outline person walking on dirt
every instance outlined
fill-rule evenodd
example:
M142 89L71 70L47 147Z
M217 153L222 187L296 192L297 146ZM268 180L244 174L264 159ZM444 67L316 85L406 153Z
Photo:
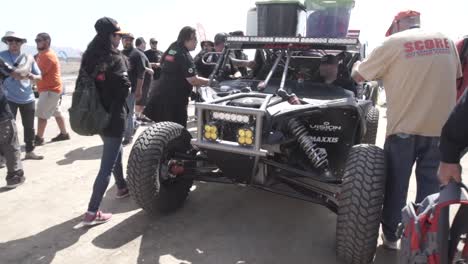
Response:
M8 77L16 79L21 79L20 74L10 65L0 58L0 152L7 168L6 182L7 182L6 188L12 189L24 183L25 179L24 173L21 160L21 155L17 132L16 124L5 94L3 84L4 79Z
M24 131L24 141L26 145L26 152L25 159L41 160L45 157L36 154L34 151L35 148L34 143L35 132L34 128L35 108L35 99L32 87L32 83L41 79L41 71L32 57L21 52L21 47L27 40L10 31L2 38L2 42L6 43L9 49L0 53L0 58L10 65L15 66L22 64L31 62L29 68L30 72L28 76L19 80L9 77L4 80L4 85L8 102L11 110L15 119L19 109Z
M180 32L177 41L171 44L167 51L163 55L161 66L161 76L159 85L156 87L153 86L153 93L145 109L144 113L147 117L156 122L171 121L186 127L188 116L187 112L188 98L190 96L193 86L200 86L207 85L209 80L202 77L198 77L194 62L190 52L196 48L197 43L196 30L191 27L184 27Z
M135 38L131 33L122 36L122 43L124 50L121 52L127 57L129 64L129 72L128 72L132 87L131 93L128 98L127 102L129 109L126 132L125 133L123 142L124 146L131 144L136 128L135 107L136 101L141 99L143 91L144 77L146 73L146 57L144 53L134 47L133 42Z
M420 22L420 13L413 11L407 11L397 14L388 32L385 40L362 63L358 62L354 65L352 75L356 82L368 81L382 79L384 84L387 97L387 130L384 151L386 156L387 178L382 225L384 246L390 249L397 249L397 240L396 233L398 225L401 221L401 211L406 203L410 177L412 173L413 165L416 164L417 195L416 203L421 202L426 196L439 192L439 183L437 177L437 169L440 159L438 148L440 134L443 126L455 104L456 97L455 86L456 79L461 76L461 69L455 45L451 40L442 33L434 32L428 32L419 28Z
M39 98L37 104L36 116L38 117L38 125L37 134L35 138L35 144L36 146L44 144L44 133L47 125L47 121L50 117L54 116L60 131L59 135L52 139L52 143L71 139L66 129L65 122L59 108L63 90L60 73L60 63L54 51L50 49L51 41L50 35L46 33L41 33L36 36L36 44L39 52L36 58L37 63L42 74L42 80L37 82L37 86L39 94Z
M117 194L117 198L123 198L129 195L126 182L124 178L122 159L122 141L127 119L127 113L129 112L126 101L131 86L127 71L127 63L126 59L117 48L121 40L122 32L117 22L113 18L104 17L96 21L95 27L97 34L88 46L83 56L80 71L86 71L89 75L94 74L96 87L100 95L103 106L110 114L110 120L108 125L100 136L103 141L103 151L101 161L100 168L93 186L93 190L91 198L89 202L88 209L84 216L82 224L86 226L94 225L106 222L112 217L112 214L99 211L99 207L110 180L112 172L118 189Z
M144 81L142 89L142 95L140 99L136 101L136 108L135 106L136 116L138 121L145 121L143 117L143 112L144 108L146 105L148 97L149 89L153 78L154 72L154 71L151 67L150 61L149 60L145 53L146 45L144 38L140 37L136 39L135 44L137 49L142 52L142 53L144 57L142 59L144 60L145 68Z

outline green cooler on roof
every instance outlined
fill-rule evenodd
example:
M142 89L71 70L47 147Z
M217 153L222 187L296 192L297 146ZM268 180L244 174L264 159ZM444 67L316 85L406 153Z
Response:
M306 0L305 5L307 9L307 31L306 36L309 37L320 38L324 37L329 38L343 38L347 36L351 11L354 6L355 0Z

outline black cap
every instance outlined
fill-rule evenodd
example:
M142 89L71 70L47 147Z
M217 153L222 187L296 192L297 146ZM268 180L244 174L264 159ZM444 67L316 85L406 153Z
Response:
M338 58L336 56L332 55L326 55L320 58L321 65L322 64L338 64Z
M117 21L109 17L104 17L99 19L98 19L94 26L97 33L101 35L119 34L122 35L126 34L126 32L123 32L117 22Z
M227 39L227 34L225 33L218 33L217 35L216 33L214 40L214 44L217 45L223 43L225 43Z

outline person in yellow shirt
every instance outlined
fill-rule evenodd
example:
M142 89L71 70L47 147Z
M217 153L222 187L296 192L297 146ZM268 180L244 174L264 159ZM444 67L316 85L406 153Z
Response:
M51 44L51 38L49 34L45 33L39 33L35 40L39 52L36 58L37 63L42 73L42 80L37 82L37 86L39 94L39 98L37 104L36 116L38 117L38 126L37 133L35 137L35 144L36 146L44 144L44 133L47 125L47 121L50 117L54 116L60 130L60 134L51 140L54 142L71 139L66 129L65 122L59 108L63 89L61 80L60 65L58 58L54 51L50 48Z

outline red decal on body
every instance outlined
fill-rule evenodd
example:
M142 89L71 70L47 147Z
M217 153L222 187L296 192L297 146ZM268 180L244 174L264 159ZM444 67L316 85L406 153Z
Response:
M174 56L168 55L166 55L165 60L166 61L170 62L174 62L175 60Z
M98 81L105 81L106 79L105 74L103 73L99 73L96 77L95 79Z

